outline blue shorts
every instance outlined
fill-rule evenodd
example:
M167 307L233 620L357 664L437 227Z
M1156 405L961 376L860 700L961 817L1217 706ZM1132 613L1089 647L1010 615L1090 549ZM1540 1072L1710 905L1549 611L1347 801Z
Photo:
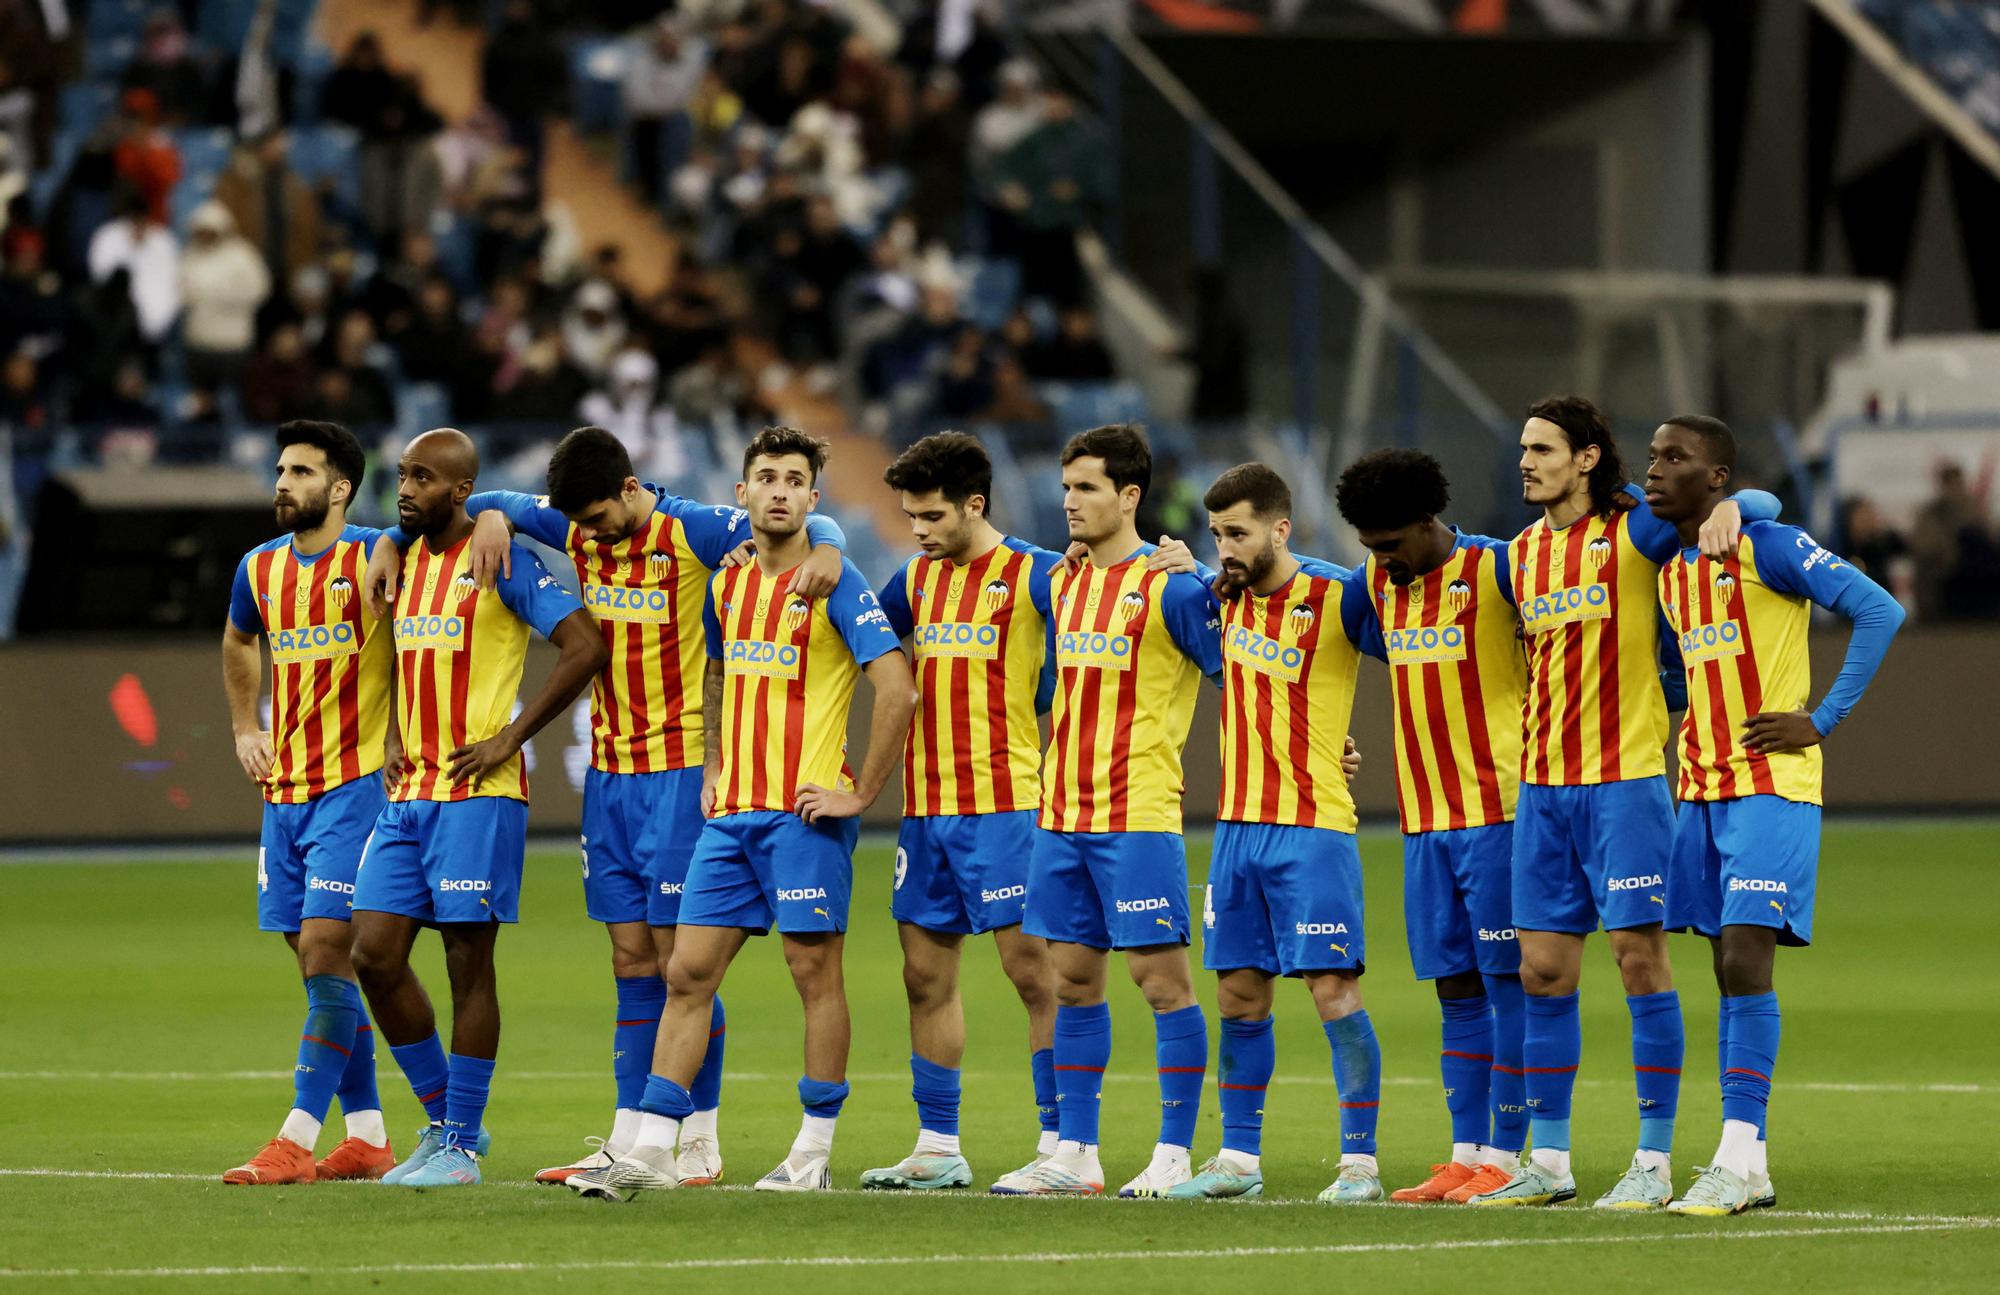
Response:
M517 922L529 805L511 797L488 796L453 802L417 801L387 803L378 818L357 873L355 908L408 916L430 924Z
M1222 821L1216 826L1204 904L1204 967L1217 972L1248 968L1274 975L1364 969L1363 882L1355 834L1312 827Z
M592 921L611 923L645 922L658 928L676 925L689 862L704 822L700 808L701 766L649 773L609 773L592 768L585 775L582 818L582 872L587 914Z
M1667 876L1674 832L1673 807L1664 776L1580 786L1521 784L1514 828L1512 880L1512 924L1518 929L1578 934L1640 927L1666 920Z
M747 811L705 821L689 866L679 916L680 925L742 928L765 934L775 925L781 933L823 933L846 931L852 887L852 858L859 833L859 818L836 819L810 825L793 813L775 811Z
M1180 833L1156 832L1079 833L1039 829L1035 830L1023 927L1026 934L1103 950L1189 943L1191 929L1184 841Z
M356 872L365 844L386 801L381 777L371 774L343 784L300 804L265 804L257 866L259 930L296 933L304 919L349 920L355 893Z
M893 918L935 933L979 934L1022 922L1035 829L1035 810L985 814L905 817L898 838L891 909Z
M1822 807L1769 795L1754 795L1726 801L1682 803L1670 872L1668 929L1717 937L1725 925L1747 925L1777 928L1779 944L1802 947L1811 943Z
M1520 953L1513 917L1512 880L1514 826L1509 822L1476 827L1423 832L1404 836L1404 906L1407 941L1415 974L1421 981L1474 972L1489 975L1519 975Z

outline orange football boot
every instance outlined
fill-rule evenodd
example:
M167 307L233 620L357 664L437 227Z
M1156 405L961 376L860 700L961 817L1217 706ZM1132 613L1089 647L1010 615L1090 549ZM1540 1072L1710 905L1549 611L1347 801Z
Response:
M1512 1179L1512 1172L1497 1165L1481 1164L1476 1169L1472 1177L1446 1195L1445 1200L1450 1203L1463 1204L1469 1202L1473 1196L1496 1190Z
M389 1144L377 1147L360 1138L347 1137L316 1165L317 1180L324 1181L369 1180L379 1179L398 1162Z
M283 1137L274 1137L249 1161L224 1173L221 1180L228 1185L276 1185L312 1182L316 1180L316 1168L311 1151Z
M1389 1199L1402 1203L1440 1203L1446 1200L1449 1193L1463 1185L1474 1176L1474 1168L1454 1161L1443 1164L1433 1164L1431 1177L1419 1185L1394 1191Z

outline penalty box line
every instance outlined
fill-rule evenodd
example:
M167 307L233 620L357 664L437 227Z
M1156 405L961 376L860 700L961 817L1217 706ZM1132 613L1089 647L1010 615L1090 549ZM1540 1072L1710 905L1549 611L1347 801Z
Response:
M552 1272L669 1272L780 1269L843 1269L1000 1264L1112 1262L1141 1263L1387 1254L1416 1254L1589 1245L1614 1246L1938 1233L1948 1226L1990 1230L2000 1219L1963 1219L1952 1225L1886 1224L1774 1229L1713 1229L1700 1232L1548 1238L1447 1239L1429 1242L1341 1243L1328 1245L953 1254L786 1256L739 1256L670 1260L507 1261L333 1266L267 1265L165 1267L0 1269L0 1278L55 1280L65 1278L126 1279L194 1277L497 1274Z

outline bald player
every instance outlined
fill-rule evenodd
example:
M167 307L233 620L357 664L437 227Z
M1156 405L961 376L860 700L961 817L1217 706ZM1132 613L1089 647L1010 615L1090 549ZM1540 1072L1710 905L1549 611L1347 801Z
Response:
M383 1177L382 1182L418 1188L477 1185L486 1144L482 1120L500 1038L494 954L499 924L517 921L529 791L521 751L528 739L579 696L608 658L593 619L523 545L494 589L482 590L474 580L469 542L475 526L465 507L479 468L473 442L457 429L436 429L413 439L399 463L398 522L413 541L391 619L397 716L405 759L360 860L354 899L352 959L374 1017L430 1120L413 1155ZM451 1053L446 1055L428 996L409 963L418 930L435 925L443 943L453 1005ZM513 718L530 626L560 648L560 658L539 693Z

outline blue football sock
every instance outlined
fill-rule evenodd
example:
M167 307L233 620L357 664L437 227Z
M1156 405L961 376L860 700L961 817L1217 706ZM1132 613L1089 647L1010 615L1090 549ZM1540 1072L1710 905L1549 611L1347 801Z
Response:
M713 1110L719 1108L726 1040L726 1016L722 1000L718 994L712 1001L711 1019L707 1047L704 1058L690 1087L690 1092L698 1111Z
M643 1095L658 1033L658 1024L666 999L666 987L661 977L656 974L636 977L616 977L617 1009L614 1032L613 1067L617 1108L634 1109Z
M1053 1047L1036 1051L1031 1054L1031 1071L1039 1124L1042 1132L1059 1132L1058 1102Z
M1274 1021L1269 1017L1259 1020L1223 1019L1219 1072L1219 1093L1223 1127L1222 1148L1252 1155L1261 1155L1261 1133L1267 1090L1275 1068Z
M431 1036L413 1044L391 1045L391 1051L418 1101L424 1108L431 1123L441 1122L445 1116L449 1075L449 1068L444 1049L435 1031Z
M1156 1051L1162 1112L1159 1139L1160 1144L1192 1148L1208 1060L1208 1040L1205 1016L1199 1003L1176 1011L1155 1014Z
M470 1146L476 1142L483 1120L496 1063L494 1059L470 1057L454 1053L449 1058L448 1096L443 1121L448 1144Z
M1103 1077L1110 1057L1112 1038L1108 1003L1084 1007L1057 1006L1053 1053L1053 1067L1059 1106L1059 1131L1061 1139L1095 1146L1099 1139L1099 1115Z
M1727 1062L1722 1078L1723 1118L1757 1124L1761 1139L1767 1119L1772 1077L1779 1048L1781 1021L1777 996L1775 992L1724 999L1734 1007L1729 1027Z
M952 1136L959 1133L959 1112L961 1093L961 1071L957 1068L937 1065L913 1053L909 1061L913 1078L912 1095L919 1112L921 1130Z
M1495 1057L1493 1011L1485 994L1476 997L1438 1000L1443 1017L1440 1068L1454 1144L1486 1144L1492 1123L1489 1096Z
M1489 975L1483 977L1492 1011L1495 1060L1491 1075L1492 1132L1489 1144L1503 1151L1518 1153L1526 1146L1528 1119L1524 1080L1523 1039L1525 1011L1524 992L1518 975Z
M798 1084L798 1095L806 1114L817 1118L834 1119L838 1117L850 1090L846 1082L834 1083L802 1077Z
M685 1120L695 1109L689 1090L681 1085L656 1074L648 1074L637 1108L646 1113L661 1116L677 1121Z
M1632 1052L1640 1118L1638 1149L1666 1154L1671 1151L1685 1048L1684 1025L1677 991L1672 990L1626 998L1632 1022Z
M381 1102L377 1084L375 1033L368 1020L360 989L354 982L342 980L342 984L356 1015L356 1028L352 1051L336 1092L343 1114L381 1110Z
M1570 1120L1573 1092L1581 1051L1581 1031L1578 993L1559 996L1525 996L1523 1050L1526 1095L1534 1146L1539 1150L1569 1151L1570 1147Z
M1380 1101L1381 1055L1379 1043L1366 1010L1322 1024L1331 1048L1332 1066L1338 1094L1342 1154L1375 1155Z
M358 991L352 983L331 975L315 975L305 979L308 1010L302 1031L294 1074L295 1088L294 1107L318 1121L323 1121L352 1057L359 1018Z

